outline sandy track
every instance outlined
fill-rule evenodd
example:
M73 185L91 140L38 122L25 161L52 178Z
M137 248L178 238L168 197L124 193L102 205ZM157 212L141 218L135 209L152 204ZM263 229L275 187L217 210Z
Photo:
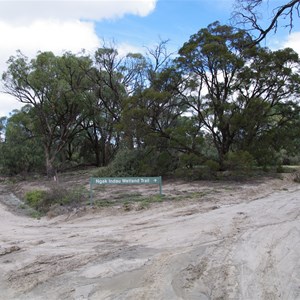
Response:
M7 211L5 206L0 205L0 299L175 299L300 299L300 186L289 183L284 186L279 182L272 182L272 189L267 183L252 187L244 186L234 191L223 192L205 200L155 204L146 210L125 212L120 210L104 210L79 217L62 216L51 220L35 220L15 215ZM2 186L0 200L9 197Z

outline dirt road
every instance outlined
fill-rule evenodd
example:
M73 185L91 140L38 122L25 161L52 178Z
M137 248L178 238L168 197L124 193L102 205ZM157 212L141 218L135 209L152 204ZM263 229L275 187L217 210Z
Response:
M13 215L0 201L0 299L98 299L262 299L300 299L300 185L273 180L273 182L224 188L208 197L201 197L197 200L189 201L158 203L145 210L125 212L122 208L102 210L94 212L90 211L81 216L63 216L52 219L43 218L39 220ZM0 190L2 202L10 196L2 185ZM179 184L173 183L164 188L166 192L179 188ZM181 184L181 191L188 187Z

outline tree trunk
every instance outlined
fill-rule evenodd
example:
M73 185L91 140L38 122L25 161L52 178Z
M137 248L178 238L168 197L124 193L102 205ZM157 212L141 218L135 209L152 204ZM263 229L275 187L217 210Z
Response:
M51 177L54 181L57 181L57 171L55 167L54 166L54 157L51 157L51 155L50 151L46 146L45 150L46 164L46 168L47 176L50 180Z

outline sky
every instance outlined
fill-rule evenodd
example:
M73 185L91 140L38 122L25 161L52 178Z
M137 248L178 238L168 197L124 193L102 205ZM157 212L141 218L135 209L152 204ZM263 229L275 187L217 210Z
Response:
M86 0L34 0L30 1L24 0L0 0L0 79L7 66L6 61L19 50L28 57L35 57L38 51L53 51L57 56L66 51L77 53L84 49L90 53L104 44L114 44L121 55L130 52L145 52L145 48L152 48L162 40L169 40L168 45L170 52L177 51L189 38L193 34L217 20L224 24L229 24L231 15L233 10L234 0ZM274 50L285 47L291 47L300 54L300 21L295 16L295 22L293 30L279 27L278 32L269 36L262 44ZM23 105L11 97L1 92L3 88L0 82L0 116L8 116L13 109L20 109ZM266 0L263 9L262 21L268 21L272 13L272 8L288 1L278 0Z

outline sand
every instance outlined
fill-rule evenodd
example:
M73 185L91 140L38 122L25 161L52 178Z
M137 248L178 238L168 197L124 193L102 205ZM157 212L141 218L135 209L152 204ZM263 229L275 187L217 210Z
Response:
M273 179L249 184L238 184L222 183L210 184L203 182L188 183L171 181L164 183L165 199L172 193L180 193L184 196L186 191L192 191L196 196L192 200L186 199L156 203L145 209L125 211L122 206L78 211L53 218L45 217L39 220L15 214L4 205L11 196L3 183L0 187L0 299L98 299L252 299L300 299L300 185L288 180Z

